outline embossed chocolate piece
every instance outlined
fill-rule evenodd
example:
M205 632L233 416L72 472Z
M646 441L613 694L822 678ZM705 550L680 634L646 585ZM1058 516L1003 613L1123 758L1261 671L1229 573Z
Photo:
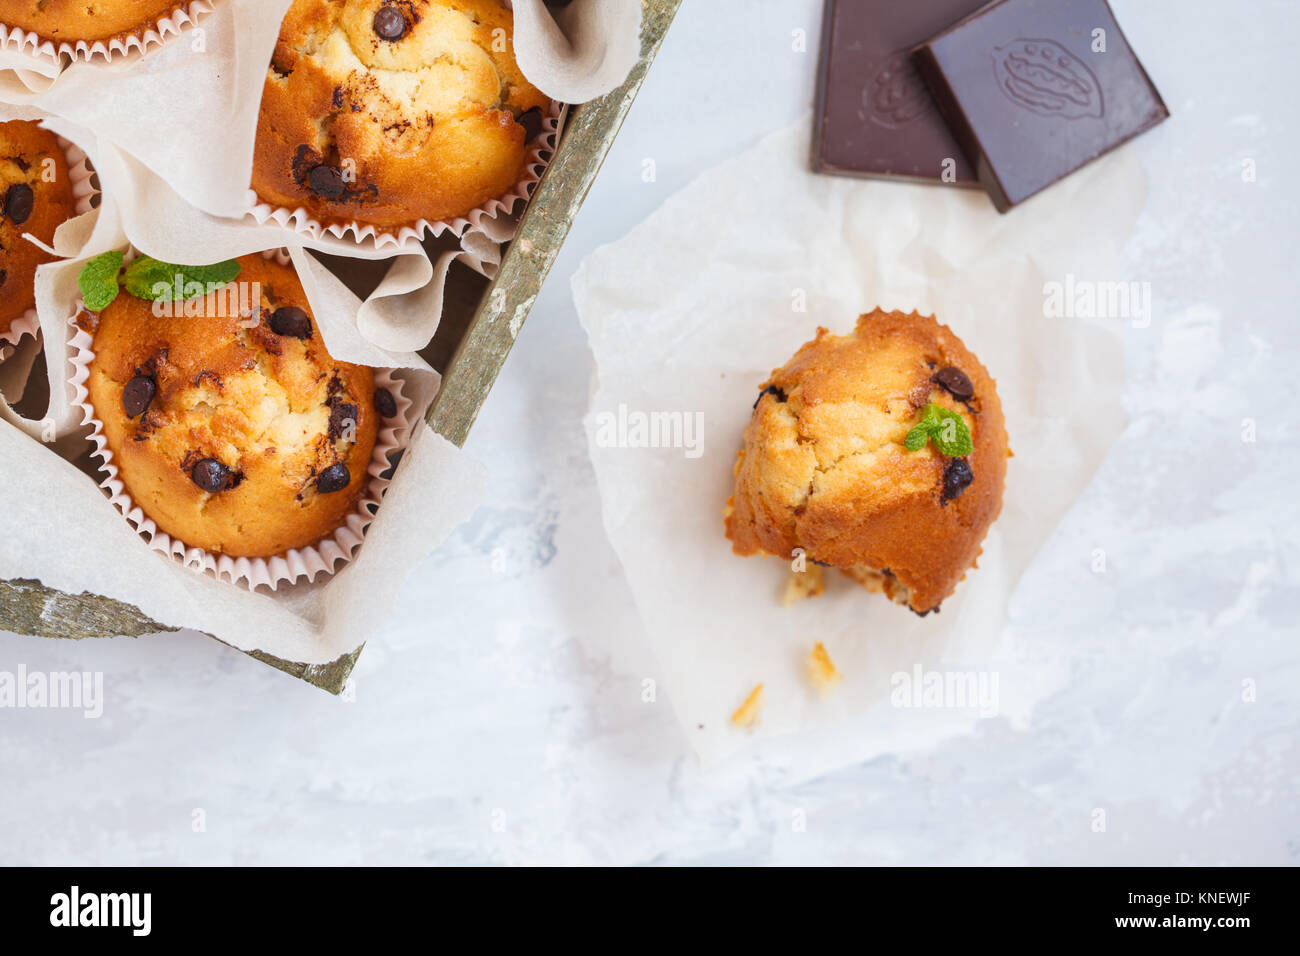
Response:
M1167 118L1168 110L1117 24L1106 0L1001 0L984 8L917 47L914 60L956 138L999 211L1004 212L1077 169Z
M981 0L826 0L813 167L822 172L978 186L976 176L938 112L932 98L911 61L911 48L981 6Z

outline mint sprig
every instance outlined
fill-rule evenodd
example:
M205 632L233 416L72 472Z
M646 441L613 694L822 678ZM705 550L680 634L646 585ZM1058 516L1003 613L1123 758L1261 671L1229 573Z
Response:
M211 265L197 266L169 264L146 256L139 256L123 269L124 254L120 251L110 251L88 260L79 275L78 284L87 308L96 312L101 311L114 301L123 285L132 296L147 301L173 301L178 282L184 298L192 298L209 293L233 281L240 273L242 268L237 260L228 260Z
M121 268L124 259L122 251L110 251L97 256L87 261L78 278L79 288L86 306L90 310L96 312L102 311L117 297L119 290L117 275Z
M963 418L957 413L941 406L931 403L924 408L921 420L907 433L904 444L909 451L919 451L931 440L942 454L949 457L965 457L973 451L972 438Z
M162 262L147 256L140 256L127 265L121 277L127 292L138 298L150 301L171 301L177 297L173 294L178 286L182 292L181 298L192 298L199 294L206 294L231 282L240 274L241 266L236 260L229 260L206 266L179 265ZM186 293L197 283L203 291L193 294Z

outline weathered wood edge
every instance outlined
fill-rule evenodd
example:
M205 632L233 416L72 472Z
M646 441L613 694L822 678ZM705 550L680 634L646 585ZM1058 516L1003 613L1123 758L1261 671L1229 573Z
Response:
M443 384L426 417L431 427L458 446L463 445L536 297L622 125L682 0L643 0L642 55L624 85L602 98L571 109L560 149L543 176L522 219L517 237L507 250L497 276L488 289L443 378ZM0 629L33 636L76 640L109 636L142 636L179 630L150 619L132 605L85 592L75 595L50 588L33 579L0 580ZM335 695L341 693L365 645L327 664L315 665L289 661L256 650L242 653Z

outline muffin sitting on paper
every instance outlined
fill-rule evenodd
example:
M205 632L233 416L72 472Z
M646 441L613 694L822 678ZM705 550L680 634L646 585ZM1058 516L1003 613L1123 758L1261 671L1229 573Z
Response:
M738 555L766 553L788 559L802 554L809 562L840 569L848 577L921 615L936 611L974 565L987 530L1000 512L1009 447L1000 402L988 371L948 328L930 317L877 310L860 317L852 334L837 337L823 328L762 386L735 468L735 490L726 512L726 533Z

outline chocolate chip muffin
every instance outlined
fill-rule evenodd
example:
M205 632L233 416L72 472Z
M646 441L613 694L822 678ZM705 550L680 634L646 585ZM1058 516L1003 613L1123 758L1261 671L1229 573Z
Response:
M75 214L76 202L65 155L54 134L31 121L0 122L0 339L5 339L14 321L35 306L34 279L37 266L53 261L54 257L23 237L28 233L45 243L50 243L58 226Z
M762 386L735 467L735 490L726 512L725 529L737 555L766 553L788 559L801 548L807 559L833 568L923 615L937 609L977 560L987 530L1000 511L1009 450L1002 410L992 377L956 336L932 317L877 310L860 317L852 334L837 337L823 328Z
M158 20L187 5L176 0L0 0L0 24L18 28L54 42L107 41L126 37L154 27Z
M295 0L284 20L264 88L256 141L252 185L262 202L290 209L304 208L314 219L327 223L361 223L388 228L455 218L509 191L523 176L530 141L538 135L549 100L522 76L512 54L512 13L496 0Z
M335 361L326 350L294 269L253 255L238 260L242 268L236 282L246 284L250 318L230 313L215 294L205 297L201 316L189 301L182 317L159 316L155 304L123 292L97 315L83 312L78 321L94 338L86 388L120 478L133 501L163 531L190 546L236 557L267 557L314 544L328 536L355 511L369 481L367 471L376 437L376 403L392 397L375 390L372 369Z

